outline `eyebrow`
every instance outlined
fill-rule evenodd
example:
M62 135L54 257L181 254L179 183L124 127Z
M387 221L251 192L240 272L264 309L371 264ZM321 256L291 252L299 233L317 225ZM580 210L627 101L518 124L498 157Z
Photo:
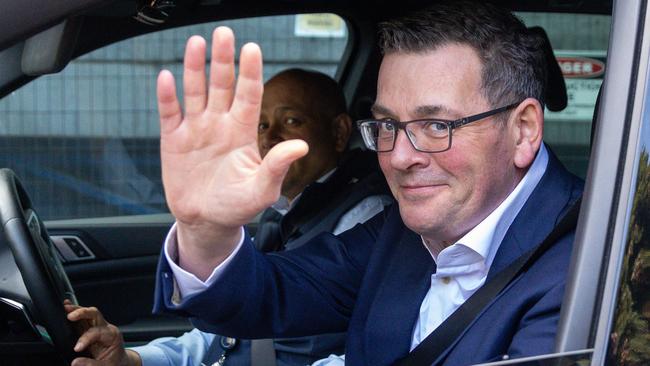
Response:
M376 103L374 103L371 107L370 109L371 113L375 116L379 115L388 116L394 116L394 113L387 108L383 106Z
M296 108L289 107L291 106L282 105L280 106L275 107L275 110L283 111L283 112L288 110L292 110Z
M415 116L422 117L440 116L441 115L448 117L453 116L460 116L460 114L445 106L439 105L425 105L423 106L419 106L415 108Z
M437 117L441 115L452 118L453 119L458 118L462 115L460 113L449 108L445 106L439 105L425 105L416 107L414 111L414 115L418 118ZM396 114L388 108L379 104L375 103L370 109L374 116L380 115L396 119Z
M297 109L289 106L283 105L275 108L274 107L273 115L276 116L280 116L288 112L295 112L300 113L302 112Z
M277 116L285 113L294 109L288 106L280 106L275 108L274 108L273 112L269 114L264 112L264 108L261 108L260 113L260 117L265 116L272 116L276 117Z

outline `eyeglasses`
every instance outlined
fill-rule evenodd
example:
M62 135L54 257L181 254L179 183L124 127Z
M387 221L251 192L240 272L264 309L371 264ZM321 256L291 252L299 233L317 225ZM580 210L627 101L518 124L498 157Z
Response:
M513 104L478 114L454 120L430 119L423 119L401 122L388 118L378 120L374 119L361 120L356 123L359 128L365 144L368 149L378 152L388 152L394 149L397 133L399 129L403 130L416 151L432 153L447 151L451 146L452 140L452 130L468 124L503 112L518 106L520 102Z

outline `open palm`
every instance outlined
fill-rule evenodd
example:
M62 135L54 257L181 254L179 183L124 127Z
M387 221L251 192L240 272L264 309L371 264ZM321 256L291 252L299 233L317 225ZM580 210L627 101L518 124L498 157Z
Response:
M232 31L224 26L214 30L209 81L205 77L205 64L206 42L196 35L188 40L185 54L183 82L184 94L184 114L176 95L174 77L166 69L159 74L157 87L161 129L161 152L163 180L168 205L177 222L183 245L206 249L215 246L213 253L218 253L220 248L214 242L221 237L230 238L235 229L249 222L257 214L278 199L282 181L291 163L308 152L306 144L300 140L287 141L277 145L261 160L257 144L257 131L263 91L261 50L254 44L246 44L240 53L239 77L235 80L234 49L234 37Z

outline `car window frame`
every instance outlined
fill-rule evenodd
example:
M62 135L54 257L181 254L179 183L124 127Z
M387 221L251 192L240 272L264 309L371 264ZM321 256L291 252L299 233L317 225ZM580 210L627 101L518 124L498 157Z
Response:
M646 17L647 5L644 0L616 1L614 7L603 88L581 209L557 334L555 352L524 359L528 361L539 361L571 355L591 355L590 365L603 365L607 358L609 338L614 318L622 263L627 242L630 214L633 203L640 145L640 135L644 114L644 102L650 103L650 39L642 37L644 29L650 29L650 17ZM488 364L501 365L517 364L525 360L512 359Z
M605 333L609 326L615 301L615 285L620 269L620 254L625 243L624 238L627 232L627 218L631 208L630 193L633 177L635 144L629 144L638 133L641 121L640 115L645 81L637 78L647 65L640 69L639 60L642 54L647 59L647 44L642 53L638 37L644 28L645 2L638 0L616 1L614 5L607 62L598 120L596 126L580 216L578 224L567 284L556 341L556 352L567 352L594 347L593 365L602 364L606 344Z
M603 260L608 260L606 277L604 281L602 301L600 310L597 314L597 325L594 336L595 350L592 364L604 364L608 357L610 337L615 319L621 282L622 268L629 241L631 217L634 204L639 166L639 157L643 147L641 131L645 128L650 128L650 121L648 121L650 97L650 38L644 35L650 28L647 2L638 0L635 4L638 14L638 18L635 42L635 78L631 79L629 101L633 103L627 131L627 146L623 146L620 159L621 178L619 200L616 210L616 222L613 231L610 254ZM633 5L630 1L627 6Z

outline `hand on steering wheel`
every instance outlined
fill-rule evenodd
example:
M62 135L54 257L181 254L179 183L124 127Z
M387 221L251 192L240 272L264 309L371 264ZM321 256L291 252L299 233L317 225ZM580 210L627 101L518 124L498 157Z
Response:
M69 320L78 324L82 333L75 347L75 351L80 352L87 349L92 356L92 358L81 357L74 360L71 366L137 366L141 365L141 360L138 353L125 349L122 335L119 329L115 326L106 321L100 311L94 307L82 307L67 301L64 306Z

